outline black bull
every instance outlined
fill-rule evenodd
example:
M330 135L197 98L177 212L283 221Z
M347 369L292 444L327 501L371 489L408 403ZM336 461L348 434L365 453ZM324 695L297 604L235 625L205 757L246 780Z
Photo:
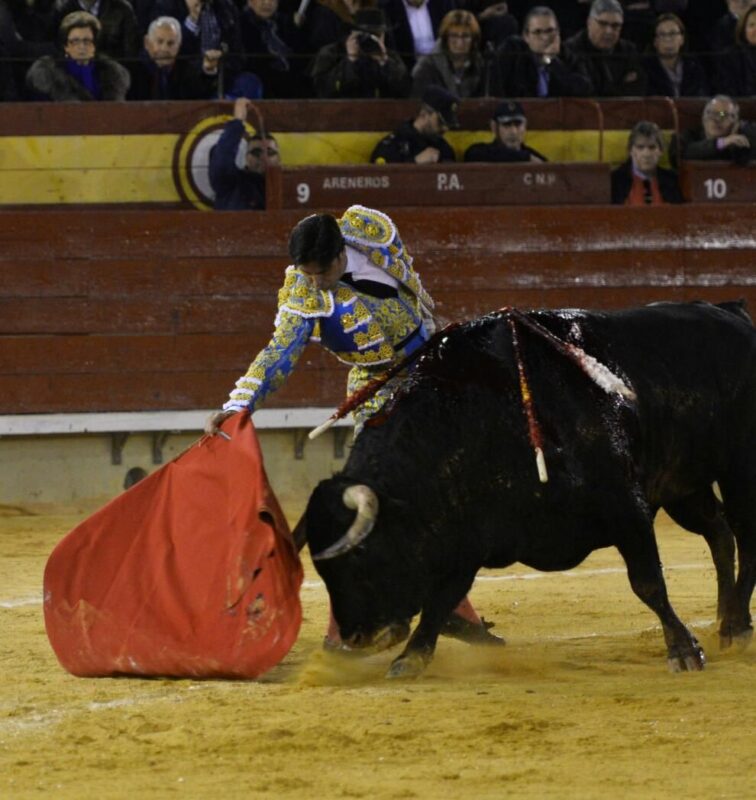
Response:
M403 653L393 662L390 675L417 674L430 659L443 623L470 588L480 567L504 567L517 562L545 571L571 569L598 547L616 546L625 561L632 590L660 617L672 669L701 669L705 658L695 638L677 617L668 599L652 523L660 506L669 509L681 523L702 533L701 517L714 516L713 481L720 485L724 512L738 544L739 576L720 597L722 638L747 637L752 631L749 607L756 574L756 334L748 319L720 306L693 304L662 304L608 313L565 310L531 312L526 316L609 367L636 394L632 400L604 390L546 337L515 321L520 354L548 469L548 482L539 481L520 382L510 313L498 312L436 335L389 408L367 426L356 440L342 472L320 483L310 498L303 523L314 562L326 585L343 640L354 649L388 647L408 636L410 619L421 611L420 620ZM716 546L733 562L724 533Z

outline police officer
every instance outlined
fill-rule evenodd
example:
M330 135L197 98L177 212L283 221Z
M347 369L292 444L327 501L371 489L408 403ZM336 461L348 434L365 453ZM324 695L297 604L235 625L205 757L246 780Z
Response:
M465 162L547 162L546 157L523 143L527 128L527 121L521 104L515 101L504 101L497 106L492 115L490 125L494 138L490 143L474 143L465 151L464 158Z
M421 97L421 106L414 119L405 121L392 133L383 138L375 148L371 156L371 163L406 163L429 164L455 161L455 153L451 146L443 137L443 133L451 128L459 127L457 113L459 98L441 87L433 85L426 88Z

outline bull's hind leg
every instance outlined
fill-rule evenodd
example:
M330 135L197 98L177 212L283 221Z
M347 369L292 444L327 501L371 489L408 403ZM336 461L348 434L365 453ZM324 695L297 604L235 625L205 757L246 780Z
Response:
M674 503L665 506L665 510L674 521L683 528L703 536L710 549L717 576L717 619L721 620L732 599L735 586L735 539L724 515L722 504L718 502L712 490L708 487L703 490Z
M653 529L650 519L643 519L636 525L626 530L626 535L618 537L617 546L626 563L631 587L638 597L657 614L661 622L668 653L668 664L671 671L694 671L703 669L705 662L705 656L696 639L675 614L668 597Z
M738 574L735 588L720 625L720 644L726 647L737 641L745 644L752 638L753 632L750 604L756 582L756 498L753 492L756 485L756 462L750 463L756 455L750 451L727 479L720 480L726 515L735 535L738 549Z

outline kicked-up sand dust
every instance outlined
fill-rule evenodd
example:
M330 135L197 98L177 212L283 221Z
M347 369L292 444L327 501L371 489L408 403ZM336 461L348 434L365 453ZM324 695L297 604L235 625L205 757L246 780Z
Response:
M719 651L715 623L715 577L705 542L661 517L657 529L671 600L681 618L692 627L708 653L707 669L701 673L669 674L658 620L633 594L616 550L600 551L569 573L539 574L519 566L481 573L471 594L475 605L507 640L507 647L483 649L441 638L435 659L421 678L404 683L383 677L395 650L358 661L323 653L321 646L327 615L327 593L307 558L302 599L305 617L298 642L283 663L255 682L142 679L80 679L61 669L45 636L40 586L46 558L58 540L85 516L85 511L32 513L28 509L3 507L0 511L0 799L201 798L209 799L288 798L529 798L748 798L756 796L756 648Z

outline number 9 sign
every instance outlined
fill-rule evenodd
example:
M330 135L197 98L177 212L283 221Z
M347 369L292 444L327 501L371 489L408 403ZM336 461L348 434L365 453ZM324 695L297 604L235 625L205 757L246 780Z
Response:
M297 195L297 199L300 204L304 204L308 202L311 194L309 184L303 182L298 184L297 183L296 191Z

